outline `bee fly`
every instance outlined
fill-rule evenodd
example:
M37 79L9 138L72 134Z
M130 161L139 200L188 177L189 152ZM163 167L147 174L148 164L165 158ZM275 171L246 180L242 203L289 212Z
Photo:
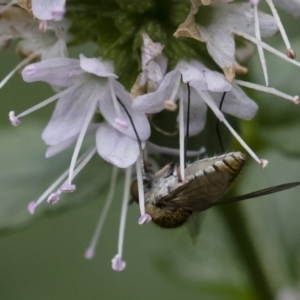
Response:
M221 198L240 173L245 163L245 155L240 152L233 152L219 156L199 160L189 165L185 170L185 182L182 182L179 170L178 164L169 164L153 176L153 177L145 186L145 206L146 212L152 217L152 221L159 226L165 228L175 228L180 226L187 222L190 217L196 212L201 212L218 205L236 202L269 194L294 187L300 184L300 182L289 183L272 187L236 197L221 199ZM131 191L133 199L138 202L137 194L135 191L136 186L134 181Z
M245 155L240 152L233 152L196 161L185 168L185 181L182 180L179 165L173 163L169 164L152 176L149 172L145 173L141 142L131 116L119 98L117 96L117 100L123 108L129 119L136 135L137 140L140 151L140 159L142 172L144 176L145 207L146 213L150 215L154 223L164 228L175 228L185 224L194 213L204 211L212 207L219 205L236 202L278 192L284 190L297 186L300 182L294 182L275 186L236 197L222 199L222 197L241 172L245 163ZM131 193L133 200L139 203L137 181L135 180L131 186ZM220 137L217 124L217 131L222 149L224 148ZM225 96L224 92L220 105L220 111ZM189 124L189 106L188 104L187 124ZM189 135L187 125L186 139ZM187 86L189 92L189 83ZM185 158L186 156L186 147L185 149Z

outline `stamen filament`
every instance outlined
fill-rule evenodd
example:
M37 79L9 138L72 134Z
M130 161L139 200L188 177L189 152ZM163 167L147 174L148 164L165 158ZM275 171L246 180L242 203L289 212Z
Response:
M291 48L291 46L286 33L279 16L277 10L274 5L272 0L266 0L266 1L270 8L272 12L273 16L274 17L280 32L284 42L288 51L292 50L293 51Z
M116 181L118 173L118 168L114 166L112 170L112 172L109 191L103 208L100 214L98 222L96 227L91 241L90 244L85 253L85 258L90 259L94 257L96 247L100 237L101 232L110 208L111 206L115 190L116 185Z
M238 141L245 150L251 155L254 160L260 164L263 168L267 165L268 161L260 159L257 156L252 150L238 134L231 126L225 118L224 119L223 121L224 123L232 134Z
M74 88L69 88L61 92L60 92L45 100L30 108L16 116L16 118L24 117L25 116L47 105L61 97L65 94L70 92L70 89L73 89L77 87L72 87Z
M273 48L267 44L263 42L258 40L254 37L244 32L242 32L238 30L234 30L233 33L242 37L250 41L255 44L259 45L266 50L287 61L299 67L300 67L300 62L297 61L286 56L286 55L279 51Z
M197 91L201 97L202 97L205 102L212 110L216 116L219 120L221 123L225 118L223 114L217 106L216 104L209 94L206 93L200 89L197 89Z
M252 156L254 160L258 162L263 168L268 164L268 161L267 160L259 159L257 156L251 149L238 134L231 126L225 118L223 114L223 119L220 119L221 122L225 122L224 123L230 131L239 142L244 149ZM214 112L218 113L219 109L215 102L214 101L209 94L203 91L199 90L197 90L199 94L207 104L213 111Z
M263 49L261 46L257 45L258 52L262 67L266 85L267 86L269 85L268 76L267 70L265 57ZM258 40L261 41L261 37L259 24L258 11L257 6L254 6L254 19L255 35Z
M70 186L72 182L74 169L79 152L84 138L85 134L96 109L96 106L98 102L98 98L94 96L94 98L91 103L85 119L82 125L75 147L72 157L70 165L70 170L68 179L68 183Z
M234 80L235 83L239 85L253 89L260 91L278 96L291 101L298 105L299 101L299 96L296 95L294 96L289 95L277 90L276 89L272 87L268 87L260 85L253 83L240 80Z
M36 207L40 205L53 191L56 187L60 185L67 176L69 171L69 169L68 169L58 177L46 190L39 198L35 201L30 202L30 213L33 214ZM80 164L83 160L87 154L87 152L86 152L78 159L77 164Z
M27 64L34 58L40 54L40 52L38 51L33 53L20 62L12 71L8 73L5 77L0 83L0 89L4 86L11 77L20 69ZM1 13L1 9L0 11Z
M126 264L124 261L122 261L123 246L125 230L125 226L129 199L130 184L132 171L132 167L131 166L126 169L125 174L124 194L123 195L122 207L120 223L119 231L118 244L118 252L114 259L112 261L112 268L116 271L121 271L125 268Z
M73 179L77 176L80 171L84 168L91 159L96 152L97 151L96 147L91 148L93 149L87 151L83 156L84 157L82 161L78 164L78 158L76 165L77 163L77 166L74 171L73 175ZM62 185L61 188L55 193L61 194L62 192L66 193L69 192L73 192L76 188L76 186L72 184L69 184L68 178ZM66 186L70 187L73 190L67 190Z

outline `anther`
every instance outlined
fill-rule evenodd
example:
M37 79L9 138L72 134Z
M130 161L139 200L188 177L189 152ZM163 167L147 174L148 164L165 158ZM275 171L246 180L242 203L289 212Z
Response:
M61 186L60 189L61 191L65 193L74 192L76 189L76 185L72 184L65 184Z
M148 214L143 214L145 215L141 215L138 220L138 224L141 225L148 223L152 220L151 216Z
M10 111L9 114L9 118L11 122L12 125L14 126L18 126L22 123L21 122L18 118L18 117L15 116L15 112L14 111Z

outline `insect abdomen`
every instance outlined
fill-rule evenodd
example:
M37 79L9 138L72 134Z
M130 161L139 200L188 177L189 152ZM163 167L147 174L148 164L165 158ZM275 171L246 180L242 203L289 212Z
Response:
M152 221L159 226L165 228L176 228L182 226L189 219L193 212L180 208L175 211L172 211L160 208L152 204L147 203L146 207L146 212L152 217Z

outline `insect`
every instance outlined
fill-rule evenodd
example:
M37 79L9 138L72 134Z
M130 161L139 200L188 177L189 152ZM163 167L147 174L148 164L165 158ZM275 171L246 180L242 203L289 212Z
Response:
M179 170L178 164L169 164L157 173L153 177L147 187L145 195L145 208L147 213L152 216L152 221L159 226L165 228L175 228L180 226L187 222L192 215L197 212L201 212L218 205L240 201L273 193L283 190L291 188L300 184L300 182L295 182L272 187L236 197L223 199L222 197L241 172L245 163L245 155L240 152L232 152L220 156L212 157L199 160L189 165L185 170L185 175L186 181L182 182Z
M117 99L124 109L135 131L140 151L140 158L144 176L145 208L146 212L152 217L152 221L159 226L165 228L175 228L180 226L187 222L192 215L197 212L201 212L218 205L236 202L278 192L284 190L297 186L300 182L294 182L275 186L236 197L228 198L221 198L241 172L245 164L245 155L240 152L233 152L222 155L199 160L189 165L185 169L185 181L182 180L178 164L171 163L167 165L153 176L145 173L141 142L131 117L126 108L118 98ZM137 181L134 181L131 186L131 193L133 200L139 203L137 188ZM222 149L224 148L218 130L218 122L217 124L217 130ZM221 98L220 109L224 100L225 92ZM186 138L189 136L187 126ZM189 120L189 111L186 119Z

